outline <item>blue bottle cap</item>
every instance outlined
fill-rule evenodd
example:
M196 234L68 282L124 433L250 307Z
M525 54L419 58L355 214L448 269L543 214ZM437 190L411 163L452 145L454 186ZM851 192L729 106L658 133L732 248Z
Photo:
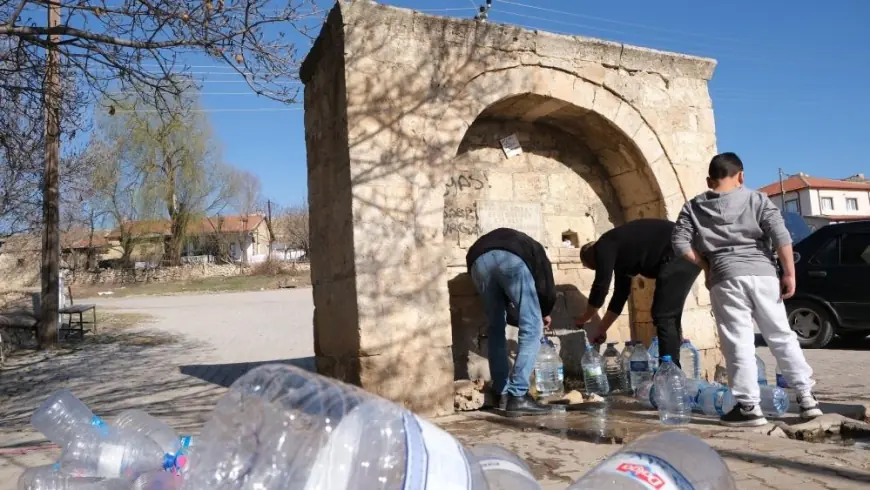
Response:
M672 358L670 355L666 355L662 357L662 362L672 362Z
M168 470L172 469L176 464L177 455L168 453L164 454L163 469Z

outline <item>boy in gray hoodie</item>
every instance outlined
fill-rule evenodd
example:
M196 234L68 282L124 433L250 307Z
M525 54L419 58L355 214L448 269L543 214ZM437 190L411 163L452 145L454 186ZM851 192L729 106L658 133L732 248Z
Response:
M791 239L779 209L762 193L744 188L743 164L735 153L723 153L714 157L710 163L707 181L710 190L697 196L683 206L673 233L672 242L676 253L704 268L733 395L737 403L733 410L721 417L721 423L730 426L759 426L767 423L760 408L760 390L757 380L753 320L758 327L790 386L796 389L802 418L814 418L822 414L813 393L812 371L789 324L783 301L795 293L795 273ZM783 269L782 278L778 278L773 251L775 247Z

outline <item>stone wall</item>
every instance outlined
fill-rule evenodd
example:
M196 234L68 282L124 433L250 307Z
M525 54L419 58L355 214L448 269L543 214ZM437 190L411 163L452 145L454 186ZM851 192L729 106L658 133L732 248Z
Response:
M109 284L114 285L144 283L155 283L184 281L216 277L231 277L248 274L251 270L247 268L241 268L237 265L194 264L180 266L143 269L102 269L98 271L77 271L67 272L65 276L65 284L70 286L77 285L84 285Z
M315 298L315 349L319 372L355 383L428 415L453 411L454 333L457 321L473 323L474 317L452 311L448 282L459 276L461 251L484 227L502 226L535 228L547 242L567 228L582 236L594 236L615 223L645 217L675 218L685 200L704 190L706 167L716 148L713 110L707 86L716 61L621 44L454 18L442 18L367 2L338 2L300 71L304 83ZM526 139L526 145L551 144L534 158L495 160L494 136L475 128L494 120L533 123L536 137ZM629 313L632 337L644 340L652 336L648 318L653 284L637 280ZM692 297L684 324L696 329L698 343L710 352L718 345L702 292ZM589 274L568 258L557 266L558 281L577 288L582 296ZM561 149L555 132L540 127L556 128L575 141L576 157ZM450 196L461 187L479 197ZM550 246L548 255L562 261L562 250ZM527 171L503 171L514 165L526 165ZM572 170L576 165L590 166L587 174ZM578 199L544 198L551 193ZM589 165L593 155L600 166Z

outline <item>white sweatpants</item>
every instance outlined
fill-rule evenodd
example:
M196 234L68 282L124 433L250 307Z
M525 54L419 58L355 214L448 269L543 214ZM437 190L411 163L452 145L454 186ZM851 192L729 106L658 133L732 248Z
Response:
M777 362L788 384L800 393L810 391L815 383L812 379L813 372L806 360L795 333L790 328L784 304L781 299L780 280L771 276L740 276L720 282L711 288L710 295L732 391L736 401L749 405L760 404L760 393L755 356L755 337L753 324L754 320Z

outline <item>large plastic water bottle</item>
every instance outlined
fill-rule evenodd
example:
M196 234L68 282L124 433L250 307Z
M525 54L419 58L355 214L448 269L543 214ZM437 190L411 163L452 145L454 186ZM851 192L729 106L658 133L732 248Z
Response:
M176 490L180 489L184 479L180 476L167 471L156 471L143 474L133 482L132 490Z
M632 341L627 341L623 350L620 355L620 359L623 372L622 386L624 391L628 393L633 393L633 387L631 381L630 361L633 349L635 343Z
M648 408L658 409L658 400L655 385L653 381L644 381L636 388L635 395L635 399Z
M86 468L97 476L105 478L120 478L133 479L145 472L174 468L176 462L174 456L165 453L158 444L143 435L127 431L112 430L104 434L93 432L80 434L67 447L61 455L61 465L69 463Z
M691 419L691 403L688 396L687 379L681 369L673 363L670 356L666 355L662 358L662 362L654 378L654 382L658 398L660 421L666 425L684 425L689 423Z
M651 342L648 350L651 360L651 365L653 373L656 372L660 364L659 341L657 336L654 336Z
M698 409L706 415L721 417L731 411L736 403L730 389L721 385L710 385L701 391L698 398ZM772 386L762 386L760 407L765 416L782 417L788 410L790 403L788 393L780 388Z
M488 490L541 490L530 469L520 457L501 447L493 445L479 445L468 448L476 464L480 466L483 475L488 485Z
M683 339L680 348L680 364L684 373L688 379L701 379L700 357L698 349L687 339Z
M718 453L697 437L682 431L670 431L641 437L594 468L571 486L568 490L640 490L663 489L725 490L735 490L736 486L731 472Z
M765 362L756 354L755 357L757 368L757 377L759 386L767 386L768 382Z
M624 372L622 368L622 360L619 352L616 348L616 343L608 343L606 348L602 356L607 379L611 392L620 392L624 390Z
M256 367L237 380L215 408L197 440L182 488L192 490L212 489L309 490L367 490L397 488L461 490L487 488L478 464L472 464L474 458L448 433L397 405L354 387L288 365L273 364Z
M715 383L710 383L706 381L697 379L687 379L687 390L691 405L692 411L704 412L700 404L701 400L701 396L704 391L705 390L711 387L718 387L722 386Z
M17 484L17 490L129 490L130 482L122 479L106 479L98 477L85 477L71 475L60 470L57 464L29 468L20 475Z
M158 444L165 453L172 455L176 455L181 451L189 446L191 439L190 437L179 437L175 430L171 426L141 410L132 409L121 412L110 426L122 430L131 431L147 437Z
M652 361L650 356L642 342L636 342L633 348L630 360L630 371L631 385L636 389L642 383L646 381L652 381L653 376Z
M607 395L610 391L610 387L608 382L608 378L605 372L602 359L597 350L591 347L587 341L586 347L586 351L581 359L581 367L583 375L585 390L587 394Z
M535 364L535 386L538 397L543 397L556 396L564 394L564 376L563 363L557 351L553 342L545 336L541 338L541 346Z
M45 400L34 412L31 418L31 425L40 432L50 441L63 448L67 447L75 438L76 434L93 431L97 431L103 433L107 432L107 427L104 421L93 413L90 409L67 389L61 389L56 391Z
M776 386L780 388L785 389L789 388L787 381L781 371L778 365L777 365L775 373L776 381Z

